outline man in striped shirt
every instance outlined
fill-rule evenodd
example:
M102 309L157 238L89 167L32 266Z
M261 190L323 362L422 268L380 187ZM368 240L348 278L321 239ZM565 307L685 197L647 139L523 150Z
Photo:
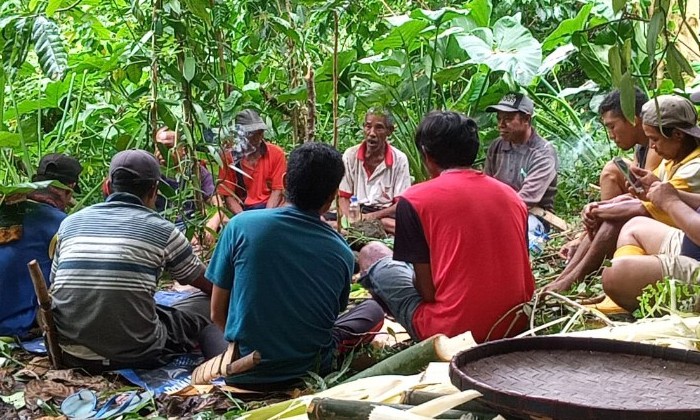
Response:
M104 203L93 205L66 218L59 228L57 246L51 273L52 280L53 310L65 362L68 367L81 367L93 372L123 368L151 368L165 363L170 355L189 351L196 343L201 332L211 325L207 311L211 285L204 277L205 267L193 252L189 242L177 228L154 211L160 176L159 163L152 154L142 150L128 150L116 154L111 162L108 181L113 192ZM153 297L163 268L177 282L194 286L204 292L186 300L184 304L170 308L156 305Z

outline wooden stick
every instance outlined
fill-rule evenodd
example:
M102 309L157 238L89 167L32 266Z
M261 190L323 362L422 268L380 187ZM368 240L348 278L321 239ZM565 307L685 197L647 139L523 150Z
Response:
M58 336L51 309L51 298L48 292L45 280L40 268L36 260L33 260L27 264L30 275L38 301L40 309L41 327L43 331L50 362L54 369L59 369L62 363L61 350L58 343Z

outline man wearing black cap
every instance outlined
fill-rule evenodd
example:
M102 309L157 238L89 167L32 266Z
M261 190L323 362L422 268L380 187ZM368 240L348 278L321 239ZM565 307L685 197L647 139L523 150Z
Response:
M208 297L199 294L172 308L157 306L153 298L160 274L164 268L180 284L189 284L210 295L211 285L204 277L205 267L193 252L188 240L177 228L154 211L160 176L159 163L153 155L143 150L126 150L115 155L110 166L108 182L112 193L104 203L96 204L70 216L61 224L51 273L54 314L65 364L70 367L80 367L92 372L125 368L151 368L165 363L170 355L190 351L208 325L215 329L208 319Z
M554 198L556 194L558 159L554 147L538 135L532 125L534 105L530 98L520 93L509 93L502 98L498 104L486 108L486 112L496 112L500 137L493 142L488 149L484 172L512 187L531 211L535 206L548 211L553 211ZM531 213L528 222L529 231L534 232L537 227L544 228L541 221Z
M0 335L11 335L24 336L34 324L37 309L36 298L26 264L35 258L38 262L45 278L49 278L51 262L50 244L66 214L65 211L72 199L73 191L79 191L78 180L82 167L74 158L61 154L50 154L42 158L33 181L59 181L70 188L65 189L52 186L29 193L27 201L18 205L23 214L21 236L0 244L0 283Z

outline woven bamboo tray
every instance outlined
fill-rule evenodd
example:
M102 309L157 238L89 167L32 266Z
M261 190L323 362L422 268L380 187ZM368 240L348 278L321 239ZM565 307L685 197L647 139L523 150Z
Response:
M539 417L561 419L700 419L700 352L680 350L644 344L602 339L565 337L533 337L519 339L501 340L483 344L458 354L450 363L451 382L461 390L474 389L483 393L483 402L504 415L517 418Z

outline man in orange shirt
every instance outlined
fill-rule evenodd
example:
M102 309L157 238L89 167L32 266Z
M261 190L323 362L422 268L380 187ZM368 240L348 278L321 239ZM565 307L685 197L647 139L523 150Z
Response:
M245 210L279 207L283 201L283 176L286 171L286 160L283 148L264 141L264 131L268 128L256 111L247 108L236 115L236 125L246 134L247 140L252 148L237 162L231 152L226 152L224 156L225 166L220 169L217 193L222 198L227 209L235 215Z

